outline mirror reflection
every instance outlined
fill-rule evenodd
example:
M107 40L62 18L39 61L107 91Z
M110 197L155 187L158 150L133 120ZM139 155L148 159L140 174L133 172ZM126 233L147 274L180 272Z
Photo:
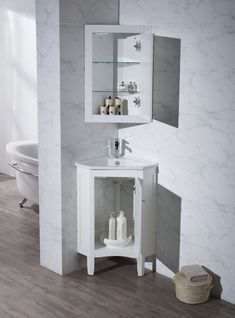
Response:
M179 108L179 94L180 72L180 47L181 43L180 39L171 38L159 36L154 35L153 72L153 119L178 128Z

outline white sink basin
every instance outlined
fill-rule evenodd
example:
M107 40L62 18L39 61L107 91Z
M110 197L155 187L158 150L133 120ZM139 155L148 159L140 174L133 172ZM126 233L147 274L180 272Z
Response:
M81 165L90 167L92 169L142 169L146 167L152 166L156 166L159 165L155 162L148 161L146 160L122 157L123 158L121 158L97 157L99 158L94 158L87 160L86 161L77 163L77 165Z

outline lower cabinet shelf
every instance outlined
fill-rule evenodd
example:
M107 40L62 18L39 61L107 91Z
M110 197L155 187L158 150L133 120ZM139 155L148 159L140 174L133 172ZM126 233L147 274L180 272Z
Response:
M137 253L137 248L134 243L135 242L132 242L128 245L123 247L119 247L111 248L106 246L100 242L101 243L96 243L94 253L95 257L109 257L118 256L123 257L136 258L138 254Z

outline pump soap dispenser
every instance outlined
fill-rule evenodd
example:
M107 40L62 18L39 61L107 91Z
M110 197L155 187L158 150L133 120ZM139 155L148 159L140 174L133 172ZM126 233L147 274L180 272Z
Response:
M127 237L127 220L125 216L125 213L122 211L120 211L120 213L118 217L117 218L117 240L125 240Z
M114 215L113 217L113 212L110 216L109 221L109 227L108 236L109 240L115 240L116 225L116 221Z

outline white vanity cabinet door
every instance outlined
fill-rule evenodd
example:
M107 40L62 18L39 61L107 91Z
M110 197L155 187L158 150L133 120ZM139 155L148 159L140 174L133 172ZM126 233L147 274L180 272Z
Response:
M94 194L93 196L94 187L92 186L94 181L93 180L90 173L90 169L86 167L80 167L77 170L77 249L80 253L84 255L88 255L90 251L94 250L94 242L91 231L87 229L93 229L94 217L94 210L93 206L94 206L93 200Z
M141 243L142 253L145 257L152 256L156 259L156 196L157 176L156 169L151 167L144 169L143 176L143 186L142 209L143 213L142 226L142 232Z
M153 57L153 34L150 26L135 26L113 25L85 25L85 122L92 122L129 123L149 123L152 119L152 87ZM104 105L105 98L110 97L114 100L116 96L123 100L123 114L109 115L100 115L100 106ZM136 91L126 90L125 92L120 89L120 85L123 81L127 85L134 81L137 85Z

